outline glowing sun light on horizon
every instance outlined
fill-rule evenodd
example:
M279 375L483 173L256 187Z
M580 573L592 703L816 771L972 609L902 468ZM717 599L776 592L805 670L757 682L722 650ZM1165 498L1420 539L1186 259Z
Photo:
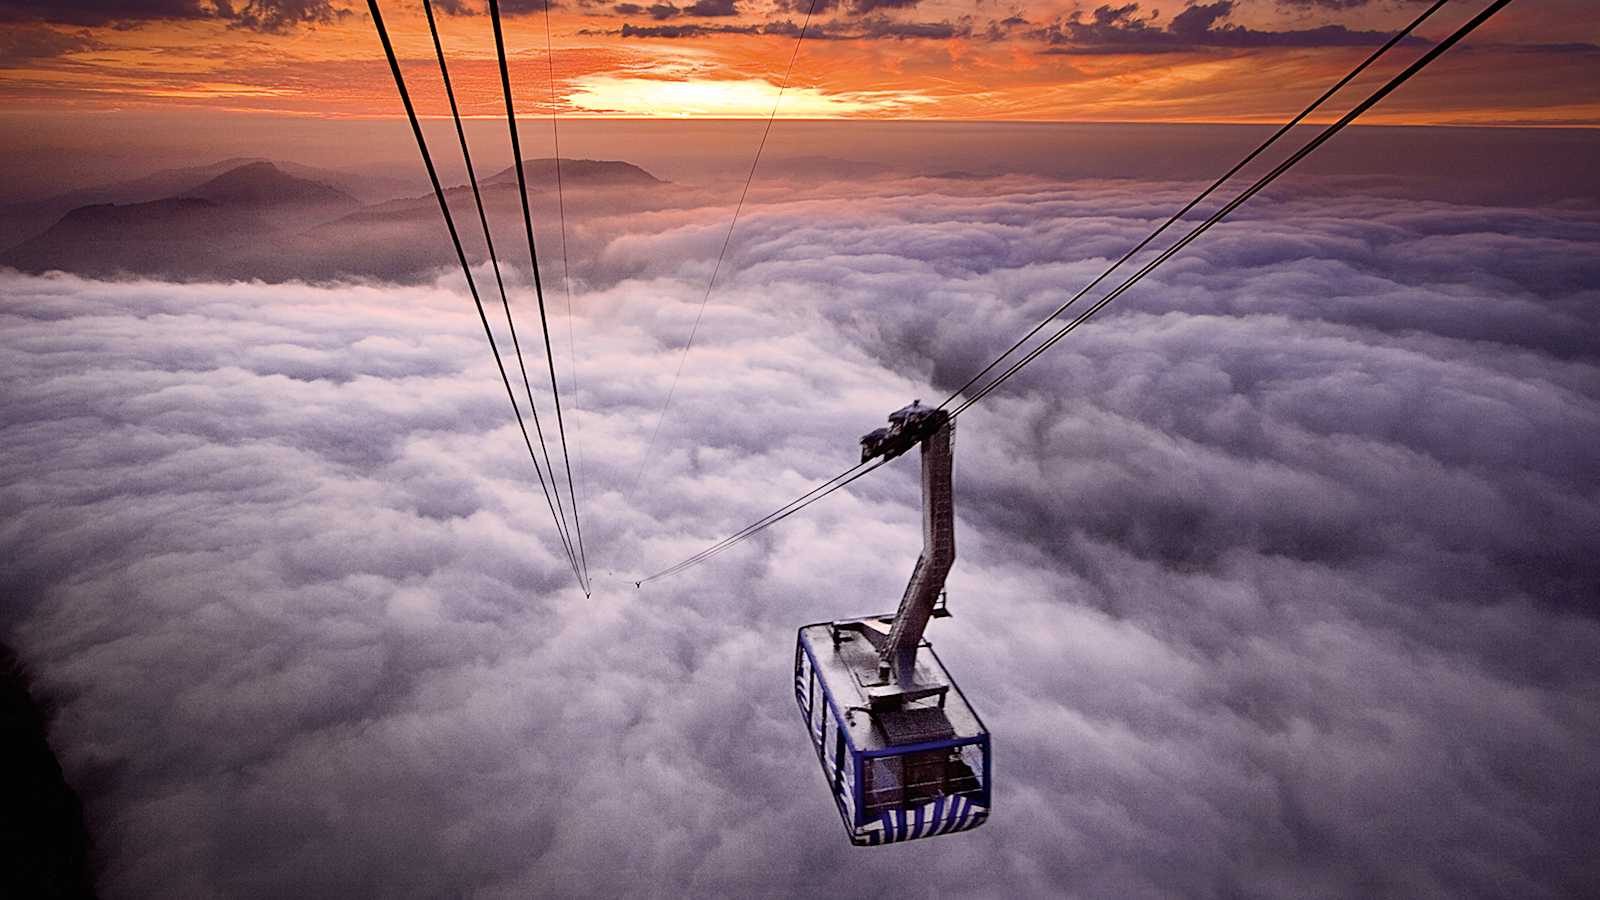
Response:
M689 117L764 118L771 114L781 92L778 86L762 79L723 80L703 79L667 80L605 75L592 75L577 79L566 99L572 105L588 112L647 117ZM814 88L790 88L782 92L779 116L802 118L820 118L872 114L893 114L934 100L915 93L878 91L870 92L826 93Z

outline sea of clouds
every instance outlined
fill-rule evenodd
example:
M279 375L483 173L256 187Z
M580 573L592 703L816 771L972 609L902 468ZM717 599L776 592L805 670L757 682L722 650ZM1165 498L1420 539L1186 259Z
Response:
M727 210L667 210L618 225L577 280L570 326L559 294L550 316L565 392L594 596L574 585L459 273L421 284L176 284L0 274L0 625L59 710L51 738L87 808L105 896L1216 896L1570 896L1599 891L1600 788L1600 556L1600 218L1587 208L1466 206L1312 181L1252 204L960 420L957 438L958 544L951 608L929 635L994 734L995 815L977 832L878 850L849 847L792 703L792 644L799 624L892 609L919 549L916 466L895 464L707 564L639 590L631 582L716 540L855 461L855 438L913 397L936 402L1186 199L1194 185L1003 178L969 181L891 178L851 192L769 190L746 216L657 439L645 449L702 296ZM513 279L524 344L538 331L524 285Z

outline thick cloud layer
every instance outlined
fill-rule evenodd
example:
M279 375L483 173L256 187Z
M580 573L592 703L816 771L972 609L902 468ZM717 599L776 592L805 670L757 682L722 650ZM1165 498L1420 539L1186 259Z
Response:
M1600 889L1592 848L1600 737L1596 543L1600 538L1600 320L1593 212L1397 202L1318 184L1253 206L959 421L959 547L949 619L929 635L996 735L996 816L975 833L868 852L847 846L793 708L788 679L796 625L891 608L918 548L915 467L897 464L707 565L639 592L630 580L697 550L849 463L855 437L912 396L936 400L1178 204L1190 186L1007 179L884 181L843 201L822 188L772 193L747 219L639 488L628 492L720 238L712 214L665 210L610 238L580 278L574 334L582 368L571 390L596 591L588 601L571 584L458 276L419 286L111 283L4 275L0 360L0 569L7 633L63 710L52 735L96 831L106 895L780 895L1125 896L1578 895Z

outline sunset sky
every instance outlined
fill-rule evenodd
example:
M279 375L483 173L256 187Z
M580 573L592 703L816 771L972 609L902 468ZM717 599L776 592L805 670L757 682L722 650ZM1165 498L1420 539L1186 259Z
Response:
M825 0L817 5L780 116L1094 121L1264 122L1278 120L1339 75L1424 7L1410 0L1251 0L1009 4L944 0ZM400 113L366 6L344 0L0 0L0 103L12 114L133 111L240 112L330 118L393 117ZM806 9L806 0L702 0L648 4L565 0L551 8L556 108L566 116L735 117L768 115ZM1453 53L1364 121L1410 124L1600 125L1600 23L1587 0L1522 0L1474 36L1469 51ZM490 29L480 0L441 0L443 38L468 113L493 116L499 102ZM543 5L527 0L507 0L508 36L519 72L519 109L535 115L551 110ZM387 0L382 7L426 113L444 113L419 0ZM1482 6L1474 0L1449 3L1421 32L1436 39Z

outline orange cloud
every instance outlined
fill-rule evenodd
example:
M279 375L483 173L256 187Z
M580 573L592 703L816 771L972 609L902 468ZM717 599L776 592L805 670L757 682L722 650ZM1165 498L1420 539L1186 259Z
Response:
M1314 8L1251 0L1188 7L1165 20L1143 10L1079 13L1071 3L1032 4L1018 17L979 4L929 0L909 8L852 15L848 6L815 17L779 114L792 117L1254 122L1275 120L1297 108L1369 51L1378 34L1414 14L1381 4L1317 16ZM368 18L358 9L271 34L231 21L192 15L146 21L133 29L44 22L17 23L0 44L0 96L8 106L88 110L139 107L234 110L332 117L397 116L392 87ZM757 14L747 1L731 16L696 15L693 3L660 13L686 38L623 37L623 25L654 22L644 5L556 9L552 21L556 83L550 84L542 15L517 15L506 22L520 110L581 116L722 117L765 116L771 109L801 16L792 12ZM1600 29L1574 0L1553 0L1536 10L1510 12L1373 113L1372 121L1420 123L1552 123L1600 125ZM482 15L441 15L443 37L466 113L493 116L501 105L487 20ZM425 22L415 3L389 2L386 17L418 102L433 113L444 110ZM1551 6L1568 6L1575 16L1559 21ZM1440 13L1440 30L1459 19Z

